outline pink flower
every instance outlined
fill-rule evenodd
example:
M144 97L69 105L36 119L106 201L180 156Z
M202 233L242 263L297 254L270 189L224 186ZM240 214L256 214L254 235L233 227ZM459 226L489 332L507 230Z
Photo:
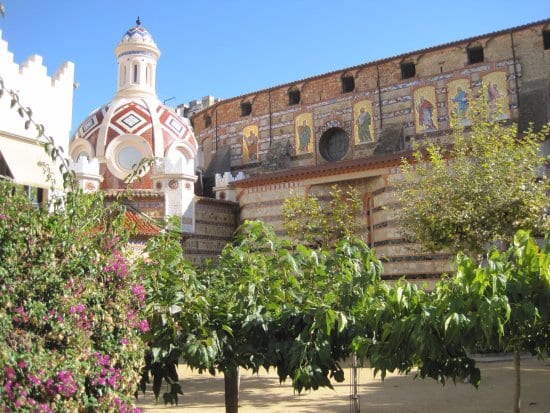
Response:
M132 287L132 292L138 299L141 304L144 301L145 297L145 289L142 284L137 284Z
M26 323L28 322L28 318L26 313L23 307L20 306L15 309L16 313L17 313L21 316L21 320L20 321L19 317L14 317L14 319L16 322L23 321L21 322Z
M143 320L139 322L139 327L142 333L144 333L150 330L150 328L147 320Z
M15 372L13 368L5 366L4 369L6 376L8 380L13 380L13 379L15 376Z
M35 385L39 385L41 384L41 380L36 376L32 374L28 374L28 377L29 381Z

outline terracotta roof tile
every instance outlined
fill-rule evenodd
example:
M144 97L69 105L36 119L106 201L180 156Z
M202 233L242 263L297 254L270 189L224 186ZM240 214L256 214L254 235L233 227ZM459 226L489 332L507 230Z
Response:
M162 191L158 191L153 189L136 189L134 190L128 190L127 194L129 198L137 198L158 197L162 197L163 195ZM115 197L125 191L121 189L106 189L104 192L107 197Z
M137 236L154 236L160 234L161 228L150 221L143 215L128 209L125 212L125 225L127 229L131 229L135 228L137 231Z

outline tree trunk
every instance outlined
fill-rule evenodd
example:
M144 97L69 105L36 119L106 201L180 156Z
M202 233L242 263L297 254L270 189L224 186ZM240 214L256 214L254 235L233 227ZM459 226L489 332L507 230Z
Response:
M519 351L515 351L514 356L514 366L516 377L515 385L514 400L514 408L513 413L520 413L520 407L521 401L520 397L521 387L520 364L520 355Z
M229 367L224 370L225 402L225 413L238 413L238 404L239 382L238 367L234 366L235 367Z

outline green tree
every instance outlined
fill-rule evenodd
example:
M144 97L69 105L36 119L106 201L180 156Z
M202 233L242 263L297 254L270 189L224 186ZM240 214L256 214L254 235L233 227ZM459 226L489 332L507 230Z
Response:
M483 86L479 97L471 102L468 112L468 120L471 126L464 128L461 121L453 118L453 142L451 147L443 147L433 144L415 148L412 161L404 161L402 167L403 180L397 184L397 197L401 205L396 211L396 217L407 238L432 251L447 249L455 253L461 251L473 256L484 251L488 243L498 240L509 242L518 229L541 231L541 227L548 226L548 221L544 213L548 203L549 180L541 174L545 161L539 150L539 145L550 133L550 125L546 125L538 134L531 129L518 136L517 124L498 120L500 112L494 113L488 104L486 90Z
M327 246L344 237L357 236L359 229L358 220L361 209L361 203L358 192L354 188L350 187L343 189L335 185L331 189L329 195L331 201L327 204L320 201L317 197L309 195L301 196L297 195L287 198L284 203L282 211L283 217L283 227L293 242L300 242L314 247Z
M514 237L508 250L501 252L494 249L489 252L487 265L476 266L475 261L463 255L458 256L456 276L443 279L434 292L435 304L447 312L444 323L446 336L456 337L462 347L470 351L489 348L513 352L516 377L514 412L520 412L520 352L527 352L540 357L550 355L550 254L550 245L547 241L544 249L540 250L533 238L525 231L519 231Z
M194 306L192 297L186 298L184 283L178 280L187 275L151 260L151 268L167 277L156 277L149 287L157 290L150 293L152 318L161 321L163 328L157 330L155 321L151 323L156 334L152 341L167 351L177 348L190 366L213 373L219 371L225 375L226 412L231 413L238 412L238 368L244 368L255 372L262 368L275 368L281 380L290 378L298 391L332 385L331 380L342 381L345 373L339 363L350 355L350 345L356 326L355 319L365 301L369 287L380 281L381 265L364 243L355 239L344 239L336 243L332 250L321 249L315 250L302 246L293 247L288 241L279 239L272 230L260 222L246 222L237 231L234 241L223 250L218 262L203 271L199 278L206 287L204 297L205 305ZM163 295L161 305L154 299ZM188 300L193 311L186 309ZM181 310L173 311L174 305Z
M153 391L158 402L162 383L164 379L170 384L170 390L162 395L165 403L178 404L178 394L182 394L176 369L183 347L188 350L188 358L198 357L210 350L208 344L196 337L195 331L204 332L210 305L207 300L207 282L200 279L194 266L185 258L181 244L181 233L177 231L166 231L159 236L149 239L141 257L134 262L133 271L142 275L147 293L147 297L145 309L151 329L143 337L150 347L140 386L143 393L151 373L153 380Z
M386 371L397 371L407 373L416 366L420 377L431 377L444 384L447 379L468 379L470 383L477 387L481 380L480 372L469 355L481 349L493 349L513 352L516 377L514 412L520 412L520 352L528 352L541 357L550 355L550 243L541 250L527 232L519 231L507 251L490 250L486 265L481 266L473 259L461 254L457 255L455 276L445 276L431 292L420 290L412 284L402 280L390 286L382 285L378 292L371 295L361 322L364 329L354 340L354 348L362 359L366 359L384 377Z

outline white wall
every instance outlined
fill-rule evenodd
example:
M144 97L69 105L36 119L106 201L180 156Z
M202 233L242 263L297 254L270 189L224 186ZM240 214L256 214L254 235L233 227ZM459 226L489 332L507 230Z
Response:
M14 57L8 48L8 42L2 38L2 34L0 30L0 75L3 79L5 88L13 90L19 95L20 101L25 107L31 107L35 121L44 125L45 129L45 134L54 138L57 145L64 147L64 153L67 154L71 126L74 76L74 64L70 62L63 63L52 77L48 76L47 69L42 63L42 56L34 55L30 57L20 65L14 62ZM10 137L19 137L33 143L37 135L36 129L32 128L25 130L24 121L14 109L10 109L10 96L6 92L0 100L0 134ZM21 154L23 161L25 154Z

